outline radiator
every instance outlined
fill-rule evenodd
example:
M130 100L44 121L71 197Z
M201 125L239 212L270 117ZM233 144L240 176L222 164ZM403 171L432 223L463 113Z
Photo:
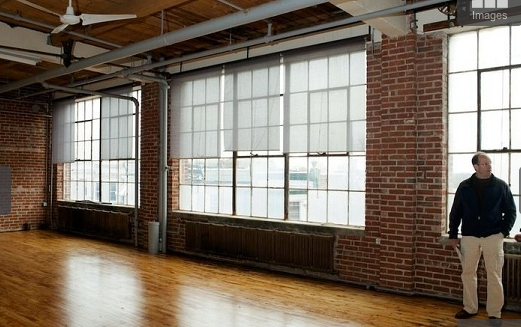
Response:
M503 270L503 280L505 295L505 301L508 306L521 306L521 255L509 254L505 254L505 260Z
M334 236L330 235L303 234L269 230L194 222L187 222L185 244L188 251L214 255L237 259L247 260L320 272L333 272Z
M130 239L131 231L130 218L128 213L91 209L79 208L75 207L59 206L58 211L58 217L56 221L56 227L60 230L88 235L98 237L114 239Z

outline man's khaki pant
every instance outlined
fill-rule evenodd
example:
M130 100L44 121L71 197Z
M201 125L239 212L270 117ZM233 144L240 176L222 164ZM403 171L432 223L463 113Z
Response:
M478 312L477 272L479 261L482 254L484 259L487 276L487 296L486 309L488 316L501 317L501 312L504 302L504 297L502 279L502 270L504 262L503 239L503 234L499 233L487 237L481 238L469 236L462 236L461 241L462 263L462 272L461 276L463 284L463 301L464 309L469 313L473 314Z

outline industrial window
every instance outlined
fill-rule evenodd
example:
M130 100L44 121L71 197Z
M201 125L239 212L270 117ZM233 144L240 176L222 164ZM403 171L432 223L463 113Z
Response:
M364 44L344 44L318 47L242 61L193 73L187 73L174 79L172 86L172 133L171 155L180 160L179 206L181 210L261 218L347 226L365 226L365 119L366 65Z
M521 166L521 101L521 46L518 41L521 36L521 26L502 26L452 35L449 39L448 92L449 96L448 107L448 210L449 214L458 184L474 172L471 162L472 155L479 150L487 152L492 160L493 174L509 183L519 209L519 170ZM512 232L519 231L521 224L519 214Z
M53 162L64 164L63 196L65 200L84 200L122 205L134 205L136 176L135 171L135 136L136 108L132 101L108 97L92 97L73 101L60 102L55 104L55 116L53 132L53 158ZM128 90L117 93L131 97L140 98L140 90Z

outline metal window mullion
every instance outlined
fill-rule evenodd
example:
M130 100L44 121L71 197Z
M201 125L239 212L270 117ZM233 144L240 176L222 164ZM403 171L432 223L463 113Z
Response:
M104 100L103 102L101 98L99 101L100 103L100 107L99 128L99 141L100 145L98 150L99 162L99 175L98 179L99 185L99 201L102 202L103 196L103 188L102 184L103 166L102 162L103 160L102 155L102 151L103 143L102 145L103 127L102 129L103 123L103 107ZM110 168L109 171L110 173ZM110 189L109 192L110 194Z
M289 221L289 185L290 181L289 176L289 153L284 153L284 197L283 220L287 221L288 219Z
M481 99L481 76L482 72L478 70L477 73L478 74L477 79L477 151L481 150L481 135L482 137L481 128Z
M235 150L233 151L232 166L232 214L233 216L237 215L237 163L237 158L238 160L237 151Z

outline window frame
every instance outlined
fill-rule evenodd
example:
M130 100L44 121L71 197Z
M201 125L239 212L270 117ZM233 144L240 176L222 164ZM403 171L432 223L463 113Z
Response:
M459 33L449 36L449 62L447 70L447 82L449 94L447 108L447 151L449 162L447 166L447 209L446 226L449 227L449 216L456 190L460 182L469 177L474 173L471 162L472 155L478 151L485 151L492 159L492 174L506 181L510 186L519 210L520 194L519 170L515 167L521 167L521 146L512 147L515 127L512 119L514 110L521 113L521 103L517 103L515 108L512 104L512 90L517 89L512 83L512 71L521 69L521 50L514 48L514 35L520 35L521 28L514 26L500 26ZM490 87L486 87L486 74L509 71L507 80L503 77L502 82L508 81L507 90L502 83L497 96L503 97L500 105L482 101L489 98ZM508 28L508 45L503 44L493 47L487 46L482 38L487 40L496 33L505 33ZM512 232L515 232L521 228L520 210ZM495 143L500 142L501 146L490 146L490 141L484 142L491 138L495 138ZM499 120L492 120L494 114L502 116ZM493 37L495 43L504 37ZM504 101L504 96L508 96L508 105ZM462 135L457 131L469 131ZM492 56L503 59L492 60ZM466 62L462 61L461 55L465 58ZM456 95L463 100L455 99ZM504 49L502 53L498 53L500 49ZM495 123L495 129L490 128ZM498 121L501 126L497 126Z
M128 106L132 106L131 112L119 112L115 115L110 115L112 101L107 97L94 96L74 100L74 108L75 116L73 124L83 125L90 120L90 132L80 139L78 132L82 129L74 128L74 144L83 143L89 146L76 146L74 162L63 162L63 185L62 200L69 201L87 201L120 206L135 206L135 185L137 181L139 188L139 176L134 176L139 169L139 163L136 171L135 149L135 141L140 142L141 138L138 133L136 141L135 125L140 118L133 102L128 100L120 100L129 102ZM127 124L125 127L127 131L122 131L117 137L103 136L103 127L104 121L115 120L125 119ZM133 147L124 151L115 151L115 153L124 153L126 158L111 157L110 153L102 154L103 150L102 142L105 138L109 144L113 140L113 145L124 144L125 148ZM134 88L118 92L140 99L141 88ZM90 108L91 112L89 117L79 114L82 108L87 110L86 103L91 103ZM80 149L90 148L89 155L78 155ZM88 177L85 173L85 166L90 166L90 173ZM124 141L118 141L118 137L123 137ZM132 121L132 126L128 126L128 121ZM131 144L125 142L130 140ZM110 148L106 149L110 152Z
M317 153L311 152L305 152L285 153L282 143L280 150L251 151L219 151L228 155L218 157L210 156L205 158L175 157L175 145L171 147L173 157L179 160L179 210L196 213L217 214L250 219L266 219L287 222L296 220L300 223L307 224L318 224L339 227L363 227L365 223L365 148L361 151L333 151ZM295 189L291 186L290 161L296 158L305 158L305 160L318 159L341 158L344 157L348 165L353 161L363 162L363 171L357 175L361 177L363 187L355 189L349 189L349 181L346 181L345 198L356 197L357 201L353 207L360 207L357 220L345 217L345 223L339 223L332 220L304 219L290 219L290 203L295 202L291 200L291 192ZM237 192L241 188L240 165L245 162L263 161L279 160L282 173L282 180L266 176L266 182L259 186L253 184L251 167L247 173L250 177L248 188L250 192L247 196L251 199L266 201L262 206L264 210L264 214L255 214L250 201L250 207L246 211L239 207L245 203ZM231 162L231 177L224 181L215 182L215 171L205 163L216 162ZM280 95L281 109L281 143L286 142L283 130L286 117L284 113L284 101L286 80L282 78ZM270 209L269 198L270 192L280 194L283 204L282 209L277 208L277 215L269 214ZM212 187L211 193L215 195L225 193L232 203L221 210L222 205L220 200L216 200L214 196L207 197L202 195L194 196L205 191L207 186ZM365 44L359 45L354 50L344 44L337 48L337 53L362 53L365 66L367 64ZM366 69L361 69L364 73L363 83L358 83L352 87L367 86ZM315 192L319 189L307 185L301 189L306 193ZM316 51L327 53L322 47L309 47L315 49L306 49L307 54ZM175 119L172 113L172 122L173 130L181 128L177 125L182 119ZM280 77L286 77L284 59L282 59ZM175 94L179 95L183 92L176 92L173 86L173 95L172 104L176 101ZM356 122L365 121L365 101L364 103L364 119L357 118ZM325 192L331 192L339 190L324 188ZM213 206L206 205L206 201L214 201ZM349 202L344 205L349 211ZM222 76L226 75L226 64ZM230 175L219 170L219 174ZM365 123L363 137L365 144ZM176 136L172 135L171 139L176 141ZM211 180L210 184L205 184L206 180ZM335 47L339 45L327 45ZM225 166L219 163L219 167Z

